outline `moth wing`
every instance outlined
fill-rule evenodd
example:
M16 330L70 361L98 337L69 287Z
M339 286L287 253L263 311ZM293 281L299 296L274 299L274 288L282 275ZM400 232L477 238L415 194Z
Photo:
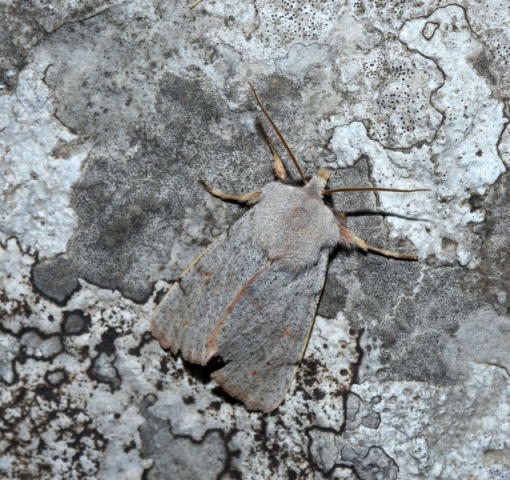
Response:
M291 272L279 270L275 264L260 269L239 292L228 307L224 315L209 337L207 348L209 356L219 355L227 363L224 367L212 374L213 379L231 395L245 403L248 409L269 412L279 406L288 390L304 354L312 328L318 303L323 287L327 270L329 252L323 251L317 264L297 275Z
M205 365L207 361L206 354L206 340L227 307L239 290L265 264L265 255L253 246L250 225L251 210L249 211L212 243L180 276L167 293L155 311L151 324L151 331L164 348L170 348L175 355L180 350L183 358L191 362Z

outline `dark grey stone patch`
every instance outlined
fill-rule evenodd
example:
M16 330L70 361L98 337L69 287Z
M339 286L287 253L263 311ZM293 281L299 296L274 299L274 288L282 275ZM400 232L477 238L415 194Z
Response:
M80 335L87 332L90 326L91 320L88 316L84 315L82 311L78 310L73 311L64 313L63 327L63 331L68 335Z
M383 217L377 210L377 205L373 193L336 193L326 199L332 209L339 212L345 212L347 216L347 227L360 237L366 239L369 244L392 250L397 250L395 246L386 243L387 230L383 223ZM348 250L339 246L331 255L328 273L318 311L319 315L330 318L346 308L347 295L349 291L349 283L346 276L346 263L351 263L350 259L356 261L361 261L366 255L357 250ZM352 168L347 168L337 172L331 177L328 188L353 187L368 187L372 186L369 181L370 172L367 157L363 155ZM412 253L409 248L406 253Z
M117 356L100 353L92 362L92 364L88 371L91 378L101 383L109 384L112 390L116 390L120 387L122 380L114 363Z
M481 304L470 298L461 290L459 282L463 269L459 267L447 267L441 268L425 267L416 262L403 262L371 255L364 256L358 255L352 257L350 262L335 262L332 270L351 292L345 314L354 328L365 328L361 344L365 356L359 370L359 382L372 381L403 381L410 380L428 382L438 385L456 383L460 378L457 369L450 368L445 361L443 350L445 339L454 336L469 314ZM353 273L359 284L349 286L348 279Z
M326 281L318 309L317 314L327 318L332 318L336 316L338 312L344 308L348 291L339 281L335 275L328 275Z
M3 87L9 90L14 90L17 82L17 76L20 70L26 65L29 52L36 44L63 24L70 21L77 21L88 17L106 8L114 2L106 0L85 0L77 3L71 2L36 2L21 0L0 3L0 92Z
M461 286L470 298L481 299L491 305L501 316L508 313L510 302L510 248L508 240L510 233L510 173L505 173L500 178L483 201L486 212L486 222L476 227L485 242L480 255L480 265L472 270L465 270L461 277Z
M139 429L142 442L141 454L143 458L151 458L154 462L153 467L146 472L145 479L150 480L183 479L188 480L204 480L217 478L224 468L227 457L227 448L222 434L217 431L208 431L200 441L195 441L190 437L173 434L169 422L159 419L146 411L146 421ZM145 399L150 403L153 399Z
M80 219L80 226L68 247L67 257L72 268L64 279L56 279L51 263L40 264L34 272L34 284L49 297L61 302L71 292L78 276L104 288L117 289L135 301L144 302L151 293L153 282L172 259L172 249L182 233L185 217L194 210L202 209L207 195L197 180L201 178L226 191L249 191L272 179L270 157L261 135L239 129L239 115L230 111L219 95L209 89L203 81L182 78L170 72L162 73L160 66L165 64L162 51L152 51L156 72L151 71L141 50L120 40L113 32L117 27L99 16L83 24L63 27L52 38L48 48L55 48L56 63L48 70L46 81L55 96L59 118L80 135L90 136L98 141L83 170L81 179L74 187L72 205ZM113 71L129 76L135 68L145 69L150 79L142 89L130 92L115 88L112 82ZM67 44L78 44L86 47L99 63L78 70L76 51L62 47ZM136 20L131 27L143 38L151 34L151 25ZM207 241L200 240L204 246L214 239L212 231L218 228L215 218L207 213L211 232L205 234ZM238 207L229 205L221 208L232 221ZM259 162L243 161L255 155L268 160ZM225 128L231 137L227 139L218 132ZM234 87L229 93L241 101L238 93ZM109 41L101 42L104 35L113 35ZM125 62L130 66L126 72ZM260 175L265 172L265 181Z
M64 256L60 256L56 258L42 263L36 263L32 270L32 280L37 289L45 295L59 303L65 303L73 293L80 288L73 262Z

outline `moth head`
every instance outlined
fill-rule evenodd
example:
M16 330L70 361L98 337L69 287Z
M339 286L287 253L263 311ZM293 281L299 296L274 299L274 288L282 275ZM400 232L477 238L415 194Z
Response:
M321 190L325 188L328 182L331 175L330 173L323 168L320 168L317 173L316 177L319 181L321 186Z

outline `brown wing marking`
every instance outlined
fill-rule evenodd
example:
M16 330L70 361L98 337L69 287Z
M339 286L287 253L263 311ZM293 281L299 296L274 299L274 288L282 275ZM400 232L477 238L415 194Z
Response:
M230 314L236 305L239 300L245 293L249 287L258 277L261 274L268 268L270 264L267 261L266 264L256 273L252 276L236 295L232 301L228 306L225 311L225 312L209 335L207 342L206 352L207 362L216 355L218 349L216 340L217 334L223 324L225 320Z

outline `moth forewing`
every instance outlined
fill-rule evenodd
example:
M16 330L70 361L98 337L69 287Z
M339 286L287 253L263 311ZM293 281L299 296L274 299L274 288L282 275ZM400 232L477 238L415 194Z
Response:
M251 240L248 225L250 221L250 211L228 229L200 255L189 266L172 286L154 313L151 324L151 331L164 348L170 348L175 355L180 351L185 360L203 365L207 364L206 351L206 340L237 291L265 264L265 257L259 249L249 247Z

